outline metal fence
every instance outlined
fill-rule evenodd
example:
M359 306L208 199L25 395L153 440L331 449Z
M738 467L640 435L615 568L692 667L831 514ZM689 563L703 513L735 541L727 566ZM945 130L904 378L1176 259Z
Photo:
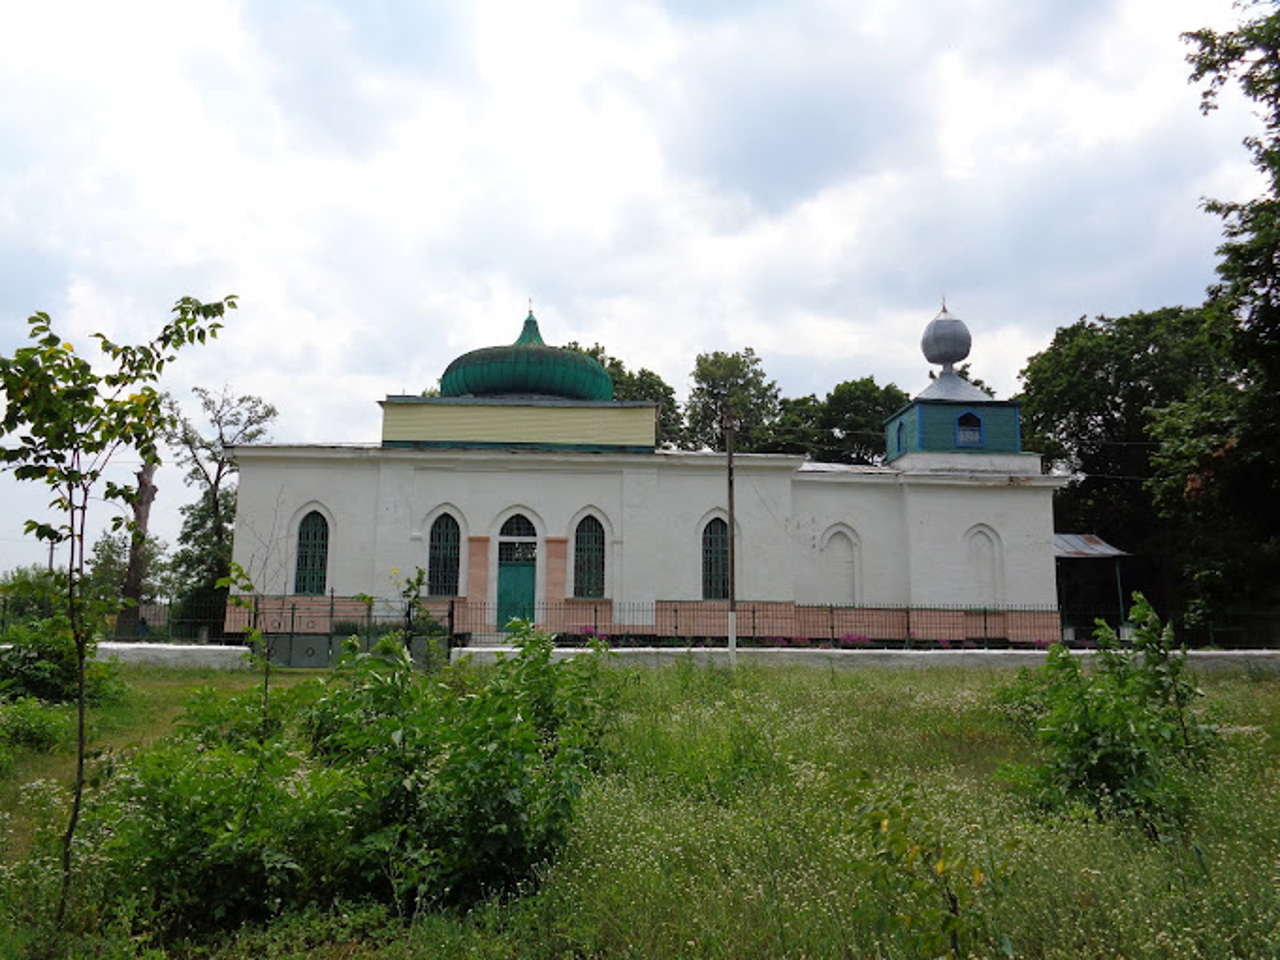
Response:
M261 595L228 604L225 598L140 605L136 616L111 622L106 638L172 642L242 643L254 627L268 637L304 638L316 659L321 657L318 641L330 657L347 637L357 637L366 646L394 630L408 636L435 637L451 647L505 642L508 635L493 604L457 598L420 598L415 605L400 599ZM1090 646L1097 621L1108 623L1124 639L1132 638L1132 626L1119 622L1118 610L1057 607L938 607L814 605L787 602L741 601L737 604L737 639L742 646L858 648L977 648L1044 647L1059 639L1075 646ZM554 634L561 645L585 645L598 636L615 646L725 646L729 634L727 601L666 601L619 603L608 600L567 600L536 604L527 612L535 627ZM1193 647L1280 649L1280 611L1236 610L1206 622L1190 622L1175 612L1171 618L1178 641ZM0 627L10 618L9 603L0 597Z

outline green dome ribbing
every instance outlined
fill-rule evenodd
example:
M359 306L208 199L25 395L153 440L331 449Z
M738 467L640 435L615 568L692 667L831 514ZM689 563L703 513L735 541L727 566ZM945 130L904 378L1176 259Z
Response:
M441 379L441 397L527 395L582 400L612 400L613 384L605 368L597 360L570 349L547 346L541 338L536 318L530 310L518 340L512 345L478 349L458 357L449 365Z

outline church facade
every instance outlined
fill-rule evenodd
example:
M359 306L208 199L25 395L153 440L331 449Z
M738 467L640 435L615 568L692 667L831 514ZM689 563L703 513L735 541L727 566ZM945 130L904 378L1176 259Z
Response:
M614 401L608 375L593 359L543 343L532 312L517 343L466 353L446 369L439 397L387 396L380 443L361 445L253 445L235 449L240 475L234 556L283 617L352 616L358 594L387 595L394 572L426 571L421 594L431 610L471 635L498 635L512 616L531 617L546 628L648 636L723 636L729 593L729 543L734 543L734 590L742 636L893 639L888 633L941 640L993 634L1016 643L1058 638L1051 499L1058 481L1041 475L1039 456L1021 451L1017 403L992 399L953 373L953 363L968 353L968 330L944 310L925 333L925 352L944 372L886 424L888 461L879 467L824 464L789 455L749 454L734 457L734 535L730 538L725 454L659 449L655 444L655 405Z

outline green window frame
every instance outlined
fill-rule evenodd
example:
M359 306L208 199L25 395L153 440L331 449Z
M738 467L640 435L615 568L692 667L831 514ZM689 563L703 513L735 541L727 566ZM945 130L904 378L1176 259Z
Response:
M726 521L720 518L713 518L705 526L702 533L702 595L704 600L725 600L729 598L729 548L728 527Z
M296 565L295 570L295 594L306 595L322 595L326 588L329 529L328 522L320 512L313 510L303 517L298 529Z
M587 516L580 521L575 530L574 553L574 598L603 598L605 581L605 536L603 526L595 516Z
M443 513L433 522L429 531L428 554L428 596L455 596L459 595L460 547L460 527L457 520L450 513Z

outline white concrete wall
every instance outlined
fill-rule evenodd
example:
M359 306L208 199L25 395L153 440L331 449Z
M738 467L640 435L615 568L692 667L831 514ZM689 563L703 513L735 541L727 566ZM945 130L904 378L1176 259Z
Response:
M265 593L292 592L298 522L309 509L319 509L331 520L327 587L342 595L364 592L387 597L393 567L405 575L426 564L430 524L442 509L450 509L462 525L461 591L474 599L497 600L497 536L501 523L515 511L527 515L539 532L537 596L544 599L548 575L545 537L569 538L563 581L572 594L572 540L575 524L590 510L606 527L606 594L619 602L701 599L701 529L712 516L725 517L726 480L723 456L699 454L597 454L361 448L264 447L242 450L235 556ZM1050 480L1029 476L893 470L801 472L799 457L741 456L736 462L738 596L743 599L823 603L969 605L975 599L966 536L980 526L997 546L997 601L1021 606L1055 604ZM476 597L467 580L467 536L491 537L486 597Z

